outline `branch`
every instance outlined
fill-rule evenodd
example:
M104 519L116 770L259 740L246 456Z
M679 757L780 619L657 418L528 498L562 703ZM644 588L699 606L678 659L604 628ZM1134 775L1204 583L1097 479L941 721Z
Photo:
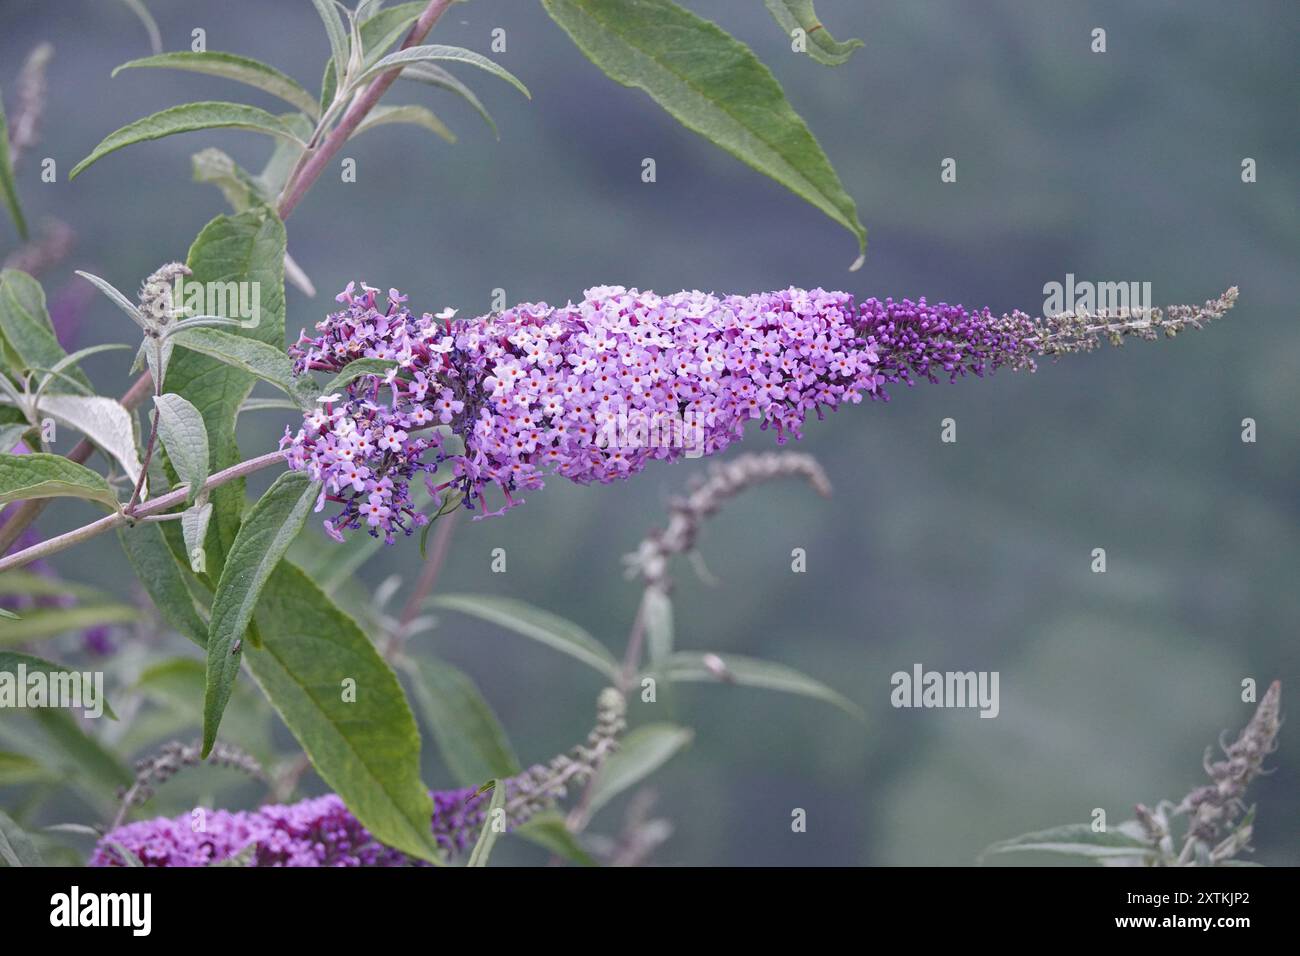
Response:
M54 554L123 525L161 513L176 505L185 503L190 491L187 483L138 507L129 517L124 511L118 511L89 524L39 543L0 560L0 573L19 568L35 560ZM209 477L202 487L206 491L278 463L287 464L283 452L275 451L239 463Z
M376 77L352 103L337 126L329 133L319 147L311 148L304 154L305 159L286 185L277 208L281 219L287 218L327 164L350 137L400 75L402 67L396 67ZM402 43L401 50L417 45L424 39L438 19L455 0L431 0Z

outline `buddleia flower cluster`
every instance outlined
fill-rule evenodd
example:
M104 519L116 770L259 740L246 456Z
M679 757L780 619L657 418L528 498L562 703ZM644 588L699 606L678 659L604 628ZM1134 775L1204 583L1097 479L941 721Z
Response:
M88 862L92 866L198 867L240 861L249 866L288 867L384 867L424 865L419 861L378 841L334 793L289 804L265 805L254 811L196 811L180 817L145 820L111 828L98 842ZM503 808L507 827L513 829L565 798L570 789L588 783L615 749L626 726L626 702L622 694L610 686L597 695L596 724L580 745L498 783L504 790ZM432 792L433 810L430 830L446 862L458 859L475 843L484 826L493 793L474 787ZM172 745L152 761L142 762L140 780L156 786L199 751ZM249 769L237 748L231 748L227 758L245 772Z
M414 861L401 852L378 842L348 810L339 796L332 794L292 803L267 805L252 811L213 810L131 823L114 829L98 844L89 861L90 866L125 866L134 864L120 851L124 849L143 865L153 867L202 867L231 860L246 853L247 865L273 867L373 867L413 865ZM441 849L450 858L463 852L480 830L491 793L480 794L473 788L432 793L435 809L431 828Z
M352 284L337 297L344 309L329 315L290 349L297 372L338 372L359 358L391 361L385 374L360 374L341 392L323 397L298 430L287 429L281 444L290 465L324 484L318 510L333 504L325 529L340 541L348 531L364 530L389 542L427 523L412 494L413 482L424 481L438 508L451 496L480 517L502 514L552 474L580 483L609 483L641 472L650 461L714 455L743 437L747 426L773 432L778 443L801 437L805 420L865 399L887 399L888 385L983 375L1000 367L1033 370L1035 357L1089 349L1100 338L1149 337L1217 317L1231 307L1237 290L1201 306L1119 316L1077 313L1046 319L902 299L856 301L847 293L792 288L761 294L720 296L694 291L664 296L613 285L587 289L581 301L560 307L534 302L470 320L456 320L454 310L415 315L399 292Z

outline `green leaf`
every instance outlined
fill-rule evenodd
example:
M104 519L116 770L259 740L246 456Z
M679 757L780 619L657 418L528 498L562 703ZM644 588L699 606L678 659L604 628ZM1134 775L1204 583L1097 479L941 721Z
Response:
M212 146L193 154L191 158L192 176L195 182L214 185L218 187L229 204L236 213L245 211L255 202L264 201L252 176L245 171L225 152Z
M405 34L427 6L425 2L408 2L381 10L373 16L366 19L360 24L360 33L367 67L375 61L395 42Z
M434 606L458 611L496 624L569 655L592 667L607 678L617 679L620 668L610 652L578 625L520 601L508 598L485 595L463 594L449 594L434 597L430 603Z
M396 106L376 106L353 133L352 138L378 126L397 123L414 125L427 129L453 145L456 141L456 135L430 111L423 106L413 105Z
M222 77L260 89L282 100L314 117L318 115L317 104L313 96L295 80L276 69L255 59L228 53L212 51L196 52L182 51L165 53L124 63L113 70L113 78L122 70L140 68L163 68L181 70Z
M630 732L605 762L593 783L588 807L591 815L620 793L630 788L660 767L691 742L694 733L689 729L668 723L654 723L644 725Z
M68 608L38 608L24 611L21 620L0 623L0 647L14 646L104 624L123 624L137 620L140 616L138 609L129 605L114 603L80 605Z
M333 394L343 388L356 378L363 375L375 375L384 376L391 369L397 367L397 363L391 360L371 358L361 358L348 363L340 372L333 377L321 391L320 395L328 395Z
M183 539L187 555L194 556L202 552L206 538L212 512L212 505L208 502L202 502L189 508L182 514L181 521Z
M324 24L329 41L337 84L342 84L346 75L349 59L349 39L333 0L311 0Z
M44 293L39 283L29 275L17 270L7 269L0 273L0 332L5 342L21 361L24 369L52 368L67 356L59 343L47 311ZM73 368L67 373L81 385L89 387L91 383L79 370Z
M255 340L272 348L278 361L289 362L284 354L284 227L271 211L261 206L234 216L220 216L208 223L190 248L187 264L192 271L191 282L200 283L255 282L260 292L260 321L255 327L241 328L237 334L197 329L184 335L228 342L227 336ZM167 374L167 389L184 397L202 413L209 443L210 471L215 473L242 460L235 438L237 411L257 380L253 374L182 345L173 356ZM214 581L220 577L225 555L236 535L244 502L244 482L238 479L212 490L213 517L206 550L207 571Z
M794 669L781 664L732 654L723 655L694 652L680 652L672 655L650 675L666 675L670 681L727 683L779 691L818 699L837 707L859 720L865 719L861 708L834 690Z
M1117 828L1111 828L1104 832L1095 832L1090 824L1080 823L1065 825L1026 834L990 845L980 855L981 861L986 856L1017 852L1043 852L1096 859L1120 857L1135 857L1145 860L1155 859L1159 852L1146 842Z
M153 397L158 417L158 432L171 464L182 482L189 485L188 503L193 504L208 476L209 456L207 434L201 413L188 401L174 392Z
M295 143L284 140L277 140L267 164L255 178L264 199L268 203L282 191L301 154L301 150ZM280 114L279 119L302 141L308 141L314 132L313 125L303 114Z
M548 13L599 68L620 84L642 89L677 120L757 170L774 179L849 230L858 239L860 266L866 235L853 203L815 138L787 101L778 81L749 48L712 24L668 0L541 0Z
M25 570L13 570L0 575L0 595L7 595L75 597L84 602L101 602L110 600L108 595L100 590L74 582L46 576Z
M88 272L77 270L76 274L95 285L100 291L143 330L148 331L154 326L143 314L140 308L119 290L105 279Z
M58 763L63 771L86 784L88 790L100 795L115 796L118 788L131 785L133 776L120 759L93 737L84 732L74 717L66 711L57 709L43 709L32 712L37 723L43 728L46 738L41 747L40 753Z
M424 658L408 667L412 680L415 701L432 731L444 763L456 781L463 786L477 785L487 779L508 777L520 773L519 764L503 728L470 677L442 660Z
M21 616L6 608L0 607L0 619L9 620L21 620Z
M285 352L259 341L216 328L191 328L174 334L173 339L176 344L214 359L268 382L302 403L306 395L293 372L292 363Z
M58 774L33 757L23 754L5 751L0 751L0 786L12 786L28 784L57 782L59 778Z
M404 68L399 77L419 82L455 93L465 99L479 114L490 127L495 136L499 139L499 132L494 120L482 103L470 88L445 69L434 64L425 62L412 64Z
M242 650L236 644L247 630L262 591L293 539L301 529L320 492L320 485L298 471L282 473L244 519L230 551L213 599L207 646L207 682L205 692L203 758L207 757L215 741L219 724L239 670Z
M534 816L513 830L513 834L540 846L552 853L582 866L591 867L599 865L581 845L576 837L568 828L562 815L553 811L547 811Z
M83 388L78 382L64 374L64 370L74 366L83 359L95 354L107 351L130 349L129 345L118 343L110 343L101 345L87 347L76 351L60 360L51 368L44 370L46 376L38 386L34 396L38 399L54 384L55 377L73 386L75 391Z
M169 658L152 665L142 672L132 689L169 711L167 723L173 736L183 727L201 726L205 676L204 663L190 658ZM271 744L272 720L271 710L254 684L242 683L237 685L222 723L222 739L237 744L258 758L264 765L279 759Z
M8 867L42 867L44 863L29 835L10 817L0 810L0 857ZM1 124L0 124L0 137L5 133Z
M238 128L264 133L306 146L289 127L274 115L255 107L228 102L206 101L181 105L158 112L129 124L115 131L98 144L90 154L73 168L68 179L74 179L84 170L108 154L137 143L157 139L176 134L216 128Z
M253 676L308 755L320 776L378 840L418 858L438 862L439 852L431 834L432 801L419 776L419 731L395 675L354 621L337 608L298 568L282 561L265 589L256 615L264 646L247 650L246 661ZM354 681L355 700L346 701L344 681Z
M508 82L530 99L530 94L526 86L515 76L491 60L473 51L458 47L434 44L409 47L383 57L362 73L363 80L397 67L403 67L413 63L437 61L452 61L464 63L486 71Z
M117 497L102 476L60 455L41 453L18 455L0 454L0 505L19 500L54 497L76 497L96 501L115 509L118 505Z
M500 780L492 780L492 796L485 812L483 825L478 838L466 864L469 867L485 867L497 839L504 830L504 806L506 798L506 788ZM498 820L502 820L502 825L498 829Z
M100 396L93 396L47 394L42 397L38 407L38 414L48 415L59 423L80 432L119 463L133 485L138 479L142 468L135 444L135 427L130 414L116 399Z
M834 39L816 15L813 0L764 0L768 10L787 35L792 37L796 29L803 30L807 41L806 50L807 54L824 65L833 66L844 64L850 57L853 50L863 46L863 42L856 38L841 42Z
M84 673L62 665L29 654L0 650L0 673L16 674L18 665L23 665L28 674L39 672L49 675L68 674L71 680L79 686L83 701L94 690L93 686L87 687ZM102 702L104 712L110 719L117 720L117 716L105 698Z
M405 34L427 5L422 2L405 3L381 11L360 24L359 34L363 51L362 68L367 68L380 58L393 43ZM335 73L333 57L325 65L320 100L321 111L327 110L334 99L338 83Z
M0 196L3 200L15 225L20 238L25 241L29 238L28 228L18 197L9 145L9 136L6 117L3 106L3 97L0 95Z
M19 442L23 441L28 432L32 430L32 426L25 422L19 422L0 425L0 453L9 453Z
M652 666L657 666L672 654L674 643L674 625L672 600L661 587L651 586L645 590L643 610L649 660Z
M118 528L117 536L130 563L165 621L178 632L201 647L206 647L208 626L195 608L194 600L185 582L182 569L165 540L161 528L155 523L141 523L129 528Z

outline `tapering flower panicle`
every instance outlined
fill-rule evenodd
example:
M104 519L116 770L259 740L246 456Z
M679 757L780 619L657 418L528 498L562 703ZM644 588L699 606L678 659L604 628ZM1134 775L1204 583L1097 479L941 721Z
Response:
M415 316L395 289L381 302L379 289L351 284L337 299L345 308L328 316L291 349L297 371L337 372L358 358L379 358L396 363L386 374L362 374L337 395L324 396L297 432L287 430L282 445L290 465L325 483L320 506L337 505L325 527L335 537L360 529L389 541L428 522L411 496L412 481L424 480L438 507L451 494L484 517L520 503L518 492L540 488L547 473L582 483L609 482L638 473L651 461L716 454L741 437L749 423L775 432L778 443L801 437L804 420L867 397L886 399L885 385L987 373L1000 367L1033 370L1034 356L1090 349L1099 337L1149 336L1213 318L1230 308L1236 289L1200 308L1176 307L1133 316L1071 315L1044 320L919 300L869 299L859 304L847 293L794 289L745 296L682 292L664 297L619 286L589 288L581 301L556 308L536 302L472 320L454 320L454 310ZM490 512L489 493L504 503Z

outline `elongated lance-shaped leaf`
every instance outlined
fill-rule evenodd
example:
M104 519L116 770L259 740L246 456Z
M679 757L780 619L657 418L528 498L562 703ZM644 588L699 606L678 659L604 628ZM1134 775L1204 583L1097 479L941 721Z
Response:
M190 556L192 570L196 561L202 559L207 532L213 510L210 502L202 501L195 504L183 512L181 520L182 534L186 554Z
M456 136L440 119L425 107L416 105L393 105L376 107L358 127L353 133L353 137L376 127L391 124L405 124L418 126L432 132L453 145L456 141Z
M333 0L311 0L324 24L330 46L337 84L342 84L346 75L349 61L349 40L348 33L340 19L339 13Z
M228 556L213 599L207 646L207 677L205 690L203 756L207 756L215 742L218 726L239 670L243 636L247 630L263 588L291 543L301 529L320 492L320 485L298 471L281 474L244 519Z
M228 286L232 283L259 291L259 322L236 333L211 329L190 331L184 335L195 337L195 348L178 347L167 368L167 390L181 395L203 414L209 445L210 471L217 472L242 460L234 434L238 409L257 381L256 375L202 351L197 341L219 341L227 354L240 339L252 340L266 347L257 353L283 371L291 369L285 351L283 269L285 234L283 224L265 207L260 205L236 216L219 216L207 224L191 246L187 260L192 282L209 288L218 283ZM221 575L225 554L235 539L244 502L244 481L236 479L212 490L211 499L214 508L205 557L207 573L214 583ZM179 550L179 529L167 522L164 532ZM234 315L230 307L221 314Z
M665 676L672 681L725 683L780 691L813 698L833 705L859 720L865 719L861 708L826 685L786 665L739 655L692 652L679 652L671 655L652 668L651 676Z
M42 368L51 368L67 357L57 338L46 307L45 295L39 282L29 275L18 270L8 269L0 273L0 338L8 348L3 350L17 357L22 367L20 371ZM90 387L89 380L76 366L63 370L82 386Z
M855 206L813 135L787 101L777 80L748 47L719 28L668 0L541 0L548 13L599 68L620 84L642 89L677 120L757 170L768 175L852 232L859 244L858 268L865 250L866 232L858 218Z
M142 68L174 69L221 77L245 84L267 92L314 117L319 114L315 98L295 80L271 66L254 59L229 53L213 51L179 51L133 60L118 66L111 73L114 78L123 70Z
M9 136L2 95L0 95L0 196L9 212L20 238L26 241L29 235L27 224L19 201L9 144Z
M483 826L475 845L467 861L467 867L483 867L487 866L490 855L497 839L505 829L506 824L504 808L506 797L506 787L500 779L491 781L492 795L484 816Z
M408 79L454 93L464 99L485 121L490 126L494 136L500 139L500 132L497 128L497 122L493 119L485 106L472 89L466 86L440 66L431 62L417 62L408 66L402 70L402 79Z
M385 9L363 20L359 25L358 32L364 54L362 58L362 69L367 68L380 58L395 41L406 34L427 4L423 0L401 4ZM326 110L334 100L337 87L333 56L326 64L322 81L320 105L322 111Z
M361 629L294 565L283 560L266 587L256 616L264 644L246 651L246 661L253 677L303 748L318 773L376 839L420 859L439 863L440 855L430 830L432 801L420 778L420 739L417 725L394 673Z
M299 401L300 407L309 407L312 400L308 393L313 390L294 375L292 363L284 352L260 341L215 328L192 328L177 332L173 338L176 344L248 373L274 386Z
M47 415L59 423L79 431L118 462L133 484L140 478L141 464L135 444L135 429L130 413L115 399L102 396L60 395L44 395L38 406L38 414Z
M87 673L32 655L14 651L0 650L0 673L17 674L17 666L22 665L28 674L39 672L50 676L67 675L60 680L76 687L82 702L80 710L87 711L94 710L90 705L91 697L96 694L96 688ZM118 719L106 698L100 698L97 703L102 706L103 713L113 720Z
M40 370L46 374L38 386L34 396L35 400L39 403L40 396L59 380L69 385L79 392L83 387L64 370L70 369L83 359L95 354L107 351L128 349L132 347L122 343L110 343L101 345L87 347L70 354L48 369Z
M0 811L0 858L9 867L41 867L45 864L30 837L14 820L2 811ZM4 132L0 127L0 135Z
M512 776L520 772L519 764L504 730L487 702L469 676L445 661L424 657L407 668L414 688L414 700L432 731L443 761L457 782L464 786L477 785L486 779Z
M531 94L523 83L510 72L483 55L461 47L433 44L409 47L383 57L362 73L362 79L367 79L391 69L421 62L442 61L460 62L486 71L508 82L530 99Z
M201 415L191 403L174 392L155 396L154 401L158 418L158 433L169 460L181 481L189 485L188 502L192 504L202 489L209 472L209 450L206 429Z
M765 5L775 20L789 36L794 37L794 31L803 30L804 51L811 57L824 65L835 66L847 62L853 51L864 45L860 39L851 39L842 42L835 39L821 22L816 13L813 0L765 0Z
M216 128L239 128L263 133L294 142L305 147L288 125L275 116L261 109L247 105L215 101L204 101L172 107L136 121L115 131L98 144L90 154L73 168L68 179L74 179L88 167L110 153L140 142L157 139L176 134Z
M1135 823L1127 822L1098 833L1087 823L1070 824L1030 833L992 844L980 854L981 861L987 856L1018 852L1040 852L1096 859L1132 858L1143 861L1151 860L1159 855L1158 849L1138 835Z
M563 815L554 811L545 811L535 815L514 829L512 835L525 839L556 855L582 866L591 867L599 865L595 859L586 851L576 837L568 828Z
M390 46L404 35L414 23L427 5L421 0L404 3L383 9L371 16L362 20L359 29L364 51L364 61L367 66L379 59Z
M634 785L664 764L693 740L693 733L690 729L667 723L653 723L641 726L627 734L599 771L590 791L588 810L592 815L616 796Z
M104 624L125 624L139 619L141 615L138 609L130 605L113 603L81 604L67 608L40 608L24 612L20 620L0 624L0 646L16 646L65 634Z
M196 609L193 597L183 578L183 572L157 524L141 522L130 528L118 528L118 538L127 557L137 576L165 621L178 632L202 648L206 647L208 626Z
M0 454L0 505L19 500L54 497L75 497L96 501L115 509L118 503L115 493L101 475L60 455L40 453L22 455Z
M609 679L618 679L619 667L612 654L589 634L576 624L520 601L488 595L457 594L435 596L431 601L432 606L459 611L499 625L575 658L592 667Z
M479 114L491 129L495 136L499 139L499 131L493 118L473 91L447 70L432 62L422 62L412 64L404 68L400 78L419 82L455 93L465 99Z
M88 272L76 270L76 274L95 285L100 291L143 330L148 331L154 326L144 315L140 308L109 282L100 277Z

